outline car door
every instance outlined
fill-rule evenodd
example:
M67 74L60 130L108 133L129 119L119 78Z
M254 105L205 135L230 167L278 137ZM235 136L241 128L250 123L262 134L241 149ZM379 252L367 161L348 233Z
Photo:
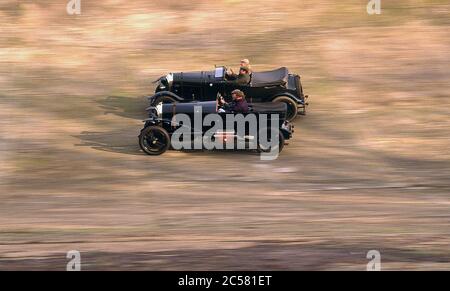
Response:
M222 94L223 90L223 84L220 82L215 81L217 80L212 79L205 83L203 87L203 101L211 101L216 100L217 96L218 93Z

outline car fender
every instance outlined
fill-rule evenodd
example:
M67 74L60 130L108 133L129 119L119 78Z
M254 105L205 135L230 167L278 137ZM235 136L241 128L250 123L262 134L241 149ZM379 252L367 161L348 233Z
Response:
M151 125L152 126L161 124L165 124L169 126L171 126L173 125L172 120L157 118L147 118L148 119L144 119L142 122L146 123L145 124L144 128Z
M285 96L291 98L297 103L303 105L304 103L304 101L303 100L288 92L282 92L284 93L279 93L273 96L269 99L271 101L278 97L283 96Z
M156 99L162 96L168 96L173 98L177 100L178 101L182 101L185 99L172 92L168 91L160 91L153 95L147 97L150 102L150 105L153 106L154 106L154 101L158 100Z
M141 122L143 122L147 125L146 126L149 124L151 125L164 124L174 127L182 126L184 125L177 122L177 121L173 119L161 118L150 117L150 118L145 119ZM190 128L189 126L188 128Z

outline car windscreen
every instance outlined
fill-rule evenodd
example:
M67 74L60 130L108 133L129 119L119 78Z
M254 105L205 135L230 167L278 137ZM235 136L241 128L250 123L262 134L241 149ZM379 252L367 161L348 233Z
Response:
M224 68L222 67L218 67L216 68L215 69L215 78L223 78L224 76Z

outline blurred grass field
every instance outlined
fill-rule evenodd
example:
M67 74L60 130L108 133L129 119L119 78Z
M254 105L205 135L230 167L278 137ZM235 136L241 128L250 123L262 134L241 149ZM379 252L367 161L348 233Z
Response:
M65 1L20 1L2 0L0 7L0 269L65 269L65 253L72 249L81 250L83 269L270 269L365 270L367 250L377 249L381 252L383 269L449 269L450 265L450 150L450 32L449 1L381 1L382 15L367 15L365 1L274 1L270 0L184 1L126 1L122 0L82 1L82 15L67 15ZM301 73L305 92L311 96L308 116L297 118L295 136L276 162L260 162L258 155L242 152L171 152L159 157L148 157L139 151L137 137L147 104L145 97L155 91L151 81L169 72L212 69L215 64L236 67L242 57L249 58L255 71L287 66L292 72Z

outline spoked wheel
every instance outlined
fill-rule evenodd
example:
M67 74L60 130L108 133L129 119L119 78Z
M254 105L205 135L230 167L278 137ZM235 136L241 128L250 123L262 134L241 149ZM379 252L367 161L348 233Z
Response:
M272 144L271 139L271 133L267 130L269 129L263 129L259 131L258 140L258 151L263 152L269 152L278 150L279 154L281 152L283 148L285 143L285 139L282 133L280 131L279 134L279 143L272 148L271 145ZM267 143L267 144L261 141L260 139L262 130L267 131L266 137L268 142Z
M281 102L286 103L287 107L287 114L286 118L288 121L292 121L296 117L298 112L297 103L291 98L287 96L279 96L272 100L272 102Z
M170 137L166 130L159 126L149 126L144 128L139 136L139 144L141 148L146 154L153 155L159 155L165 152L170 146Z

